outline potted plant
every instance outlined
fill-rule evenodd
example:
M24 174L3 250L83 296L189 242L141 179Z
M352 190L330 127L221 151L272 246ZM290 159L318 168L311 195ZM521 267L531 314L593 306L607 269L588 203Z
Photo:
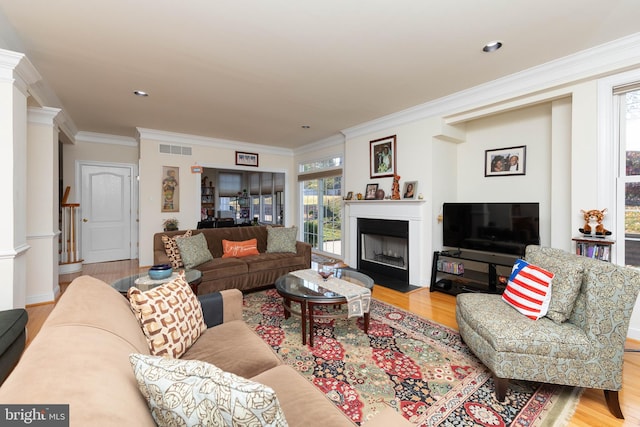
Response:
M178 220L175 218L169 218L163 221L164 232L165 231L173 231L178 230Z

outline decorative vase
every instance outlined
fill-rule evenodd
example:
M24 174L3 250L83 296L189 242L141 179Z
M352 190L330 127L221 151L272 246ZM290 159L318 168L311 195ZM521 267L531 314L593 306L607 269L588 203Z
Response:
M383 200L385 196L385 193L383 189L378 189L375 194L375 199L378 200Z

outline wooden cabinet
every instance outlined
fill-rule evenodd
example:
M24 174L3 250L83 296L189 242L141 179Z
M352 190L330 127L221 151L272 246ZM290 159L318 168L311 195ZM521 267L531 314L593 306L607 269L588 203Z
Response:
M458 250L460 251L450 251L434 252L433 257L430 291L438 291L455 295L465 292L475 292L502 293L506 286L508 278L514 263L518 258L518 256Z
M611 261L611 247L615 242L614 240L603 238L595 238L581 237L571 239L576 242L576 254L587 257L601 260L609 262Z

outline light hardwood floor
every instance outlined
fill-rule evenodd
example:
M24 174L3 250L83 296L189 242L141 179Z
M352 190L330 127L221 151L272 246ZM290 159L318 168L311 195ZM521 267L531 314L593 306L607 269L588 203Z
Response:
M640 352L625 352L623 387L620 398L625 420L618 420L609 413L601 390L588 389L584 391L575 413L570 422L570 426L640 426ZM405 294L375 285L372 297L415 313L457 330L455 318L455 297L439 292L430 293L428 289L420 289ZM92 275L109 283L119 278L141 271L136 260L84 265L82 274ZM27 306L29 317L28 325L29 335L28 345L39 330L54 305L54 303ZM61 288L63 292L69 282L80 274L60 275ZM640 341L627 340L627 349L640 350Z

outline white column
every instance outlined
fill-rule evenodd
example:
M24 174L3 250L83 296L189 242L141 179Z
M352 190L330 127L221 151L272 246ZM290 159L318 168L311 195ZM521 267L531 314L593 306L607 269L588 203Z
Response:
M0 170L0 181L2 185L2 209L0 209L0 278L0 310L26 306L26 253L29 248L26 240L27 186L27 108L28 86L41 78L23 54L0 49L0 149L4 158Z
M59 216L58 207L59 183L58 144L59 130L55 120L61 109L44 107L42 108L28 108L27 147L27 242L30 247L27 257L27 277L26 304L32 304L53 301L59 292L58 277L58 262Z

